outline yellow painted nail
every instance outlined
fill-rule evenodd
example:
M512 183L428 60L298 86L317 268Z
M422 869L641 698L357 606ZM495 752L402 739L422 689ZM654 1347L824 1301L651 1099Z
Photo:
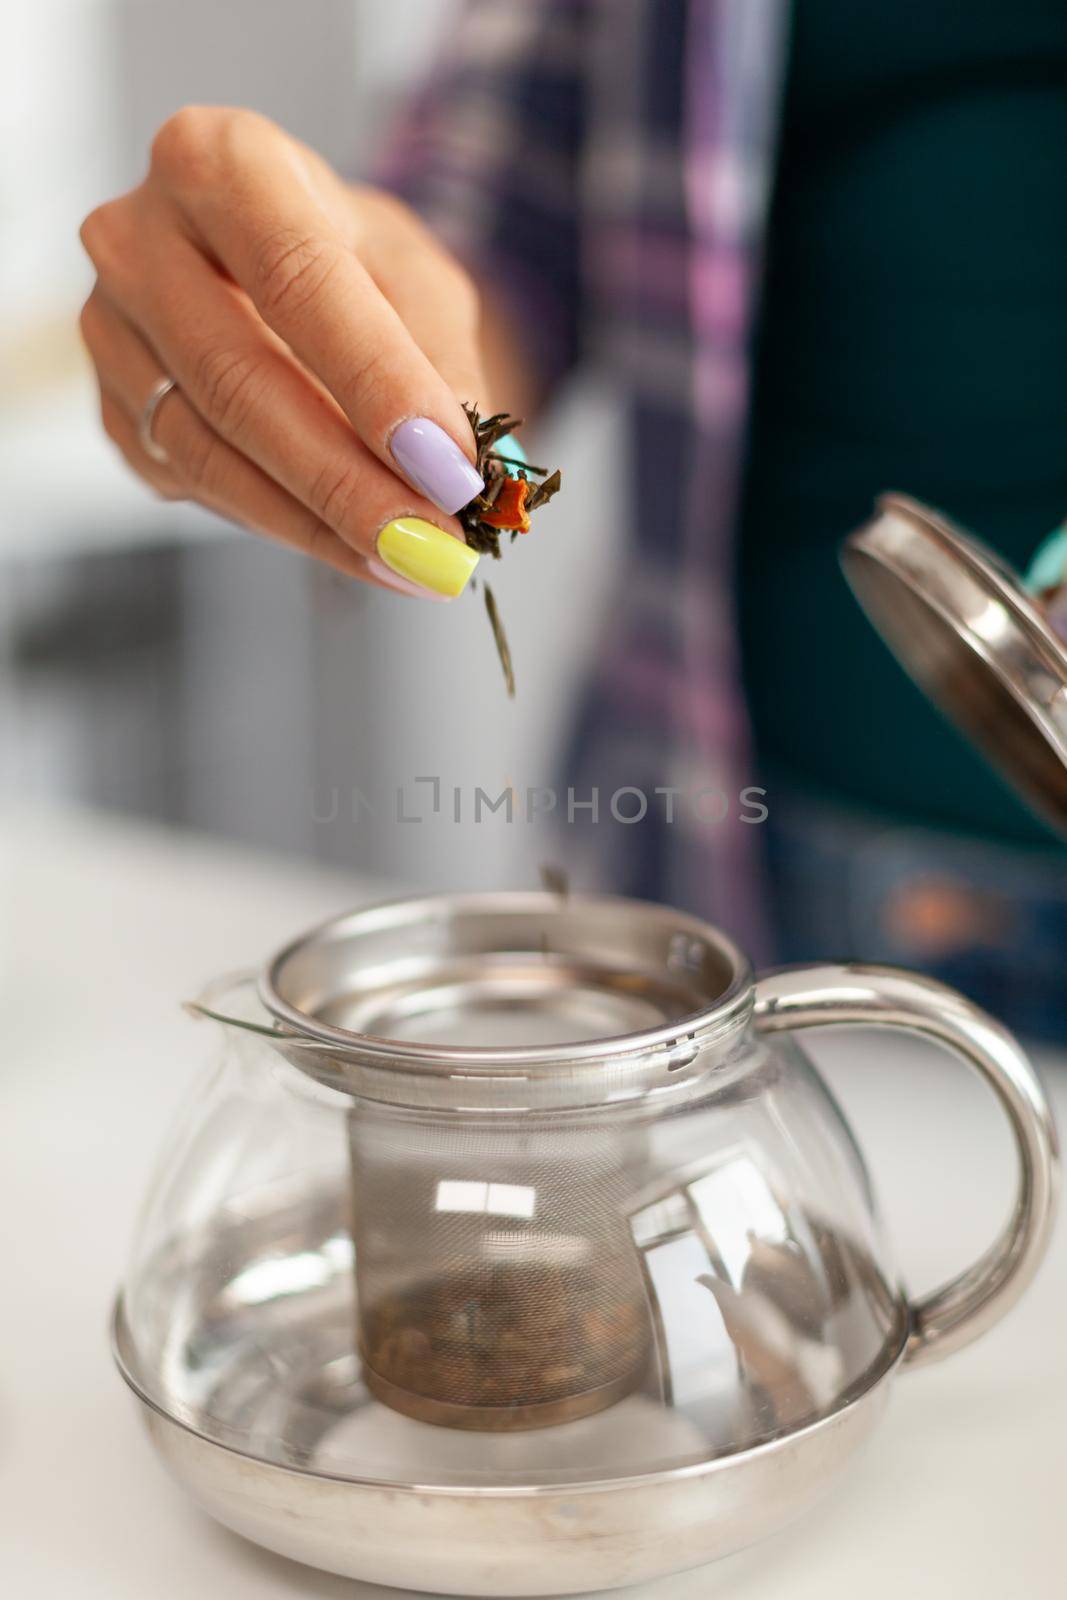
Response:
M402 517L389 522L380 532L377 543L378 555L391 570L402 577L442 595L454 597L462 592L479 562L480 555L460 540L427 521L413 517Z

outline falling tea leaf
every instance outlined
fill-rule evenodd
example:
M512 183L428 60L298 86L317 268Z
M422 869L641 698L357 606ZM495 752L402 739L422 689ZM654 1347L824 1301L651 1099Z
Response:
M493 592L489 584L484 585L484 599L492 630L494 639L504 675L509 698L515 698L515 681L509 644L501 621Z
M540 867L540 875L543 887L546 892L556 894L561 900L566 901L570 892L569 879L565 869L550 863L543 863Z

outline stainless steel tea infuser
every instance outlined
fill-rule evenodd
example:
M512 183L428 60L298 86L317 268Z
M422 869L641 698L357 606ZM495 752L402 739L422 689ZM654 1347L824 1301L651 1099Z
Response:
M603 897L500 893L434 897L351 911L293 942L256 974L215 984L195 1009L221 1023L222 1055L197 1091L146 1205L114 1324L115 1353L162 1458L203 1507L236 1531L290 1557L369 1581L464 1595L562 1594L608 1588L704 1563L781 1527L823 1495L881 1416L895 1372L951 1354L1003 1316L1033 1274L1047 1245L1056 1189L1057 1143L1047 1103L1023 1051L999 1024L951 990L919 976L881 967L819 966L754 977L744 956L716 929L667 908ZM917 1302L906 1298L882 1236L868 1174L842 1114L795 1038L804 1028L856 1025L905 1029L951 1050L990 1084L1010 1124L1019 1167L1014 1207L1001 1234L972 1268ZM1067 821L1067 659L1033 603L990 556L916 504L892 497L850 544L845 563L864 605L933 696L987 745L1045 813Z

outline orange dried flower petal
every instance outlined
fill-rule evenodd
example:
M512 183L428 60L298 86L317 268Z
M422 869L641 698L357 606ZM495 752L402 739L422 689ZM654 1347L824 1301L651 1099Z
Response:
M492 507L481 514L480 520L493 528L506 531L510 530L525 533L530 529L530 518L525 506L530 487L529 481L523 478L509 478L505 481Z

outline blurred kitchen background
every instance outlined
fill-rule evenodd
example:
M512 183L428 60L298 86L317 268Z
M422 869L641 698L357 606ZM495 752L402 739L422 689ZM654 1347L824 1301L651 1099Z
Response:
M461 785L468 813L474 790L552 783L568 728L570 695L594 639L610 556L611 515L590 516L577 483L493 580L516 660L518 700L507 702L479 594L448 607L423 606L363 589L188 506L159 503L130 476L98 426L94 385L77 335L77 315L92 280L76 234L85 212L139 180L154 129L186 102L242 104L265 112L353 176L369 163L394 103L426 64L453 7L449 0L182 0L43 0L3 9L0 43L0 800L32 807L57 801L146 817L428 888L534 882L551 843L539 826L508 826L502 815L454 825L449 802L435 824L397 825L394 790L422 775ZM550 460L580 403L583 446L609 459L615 425L607 398L587 390L559 407L533 458Z

